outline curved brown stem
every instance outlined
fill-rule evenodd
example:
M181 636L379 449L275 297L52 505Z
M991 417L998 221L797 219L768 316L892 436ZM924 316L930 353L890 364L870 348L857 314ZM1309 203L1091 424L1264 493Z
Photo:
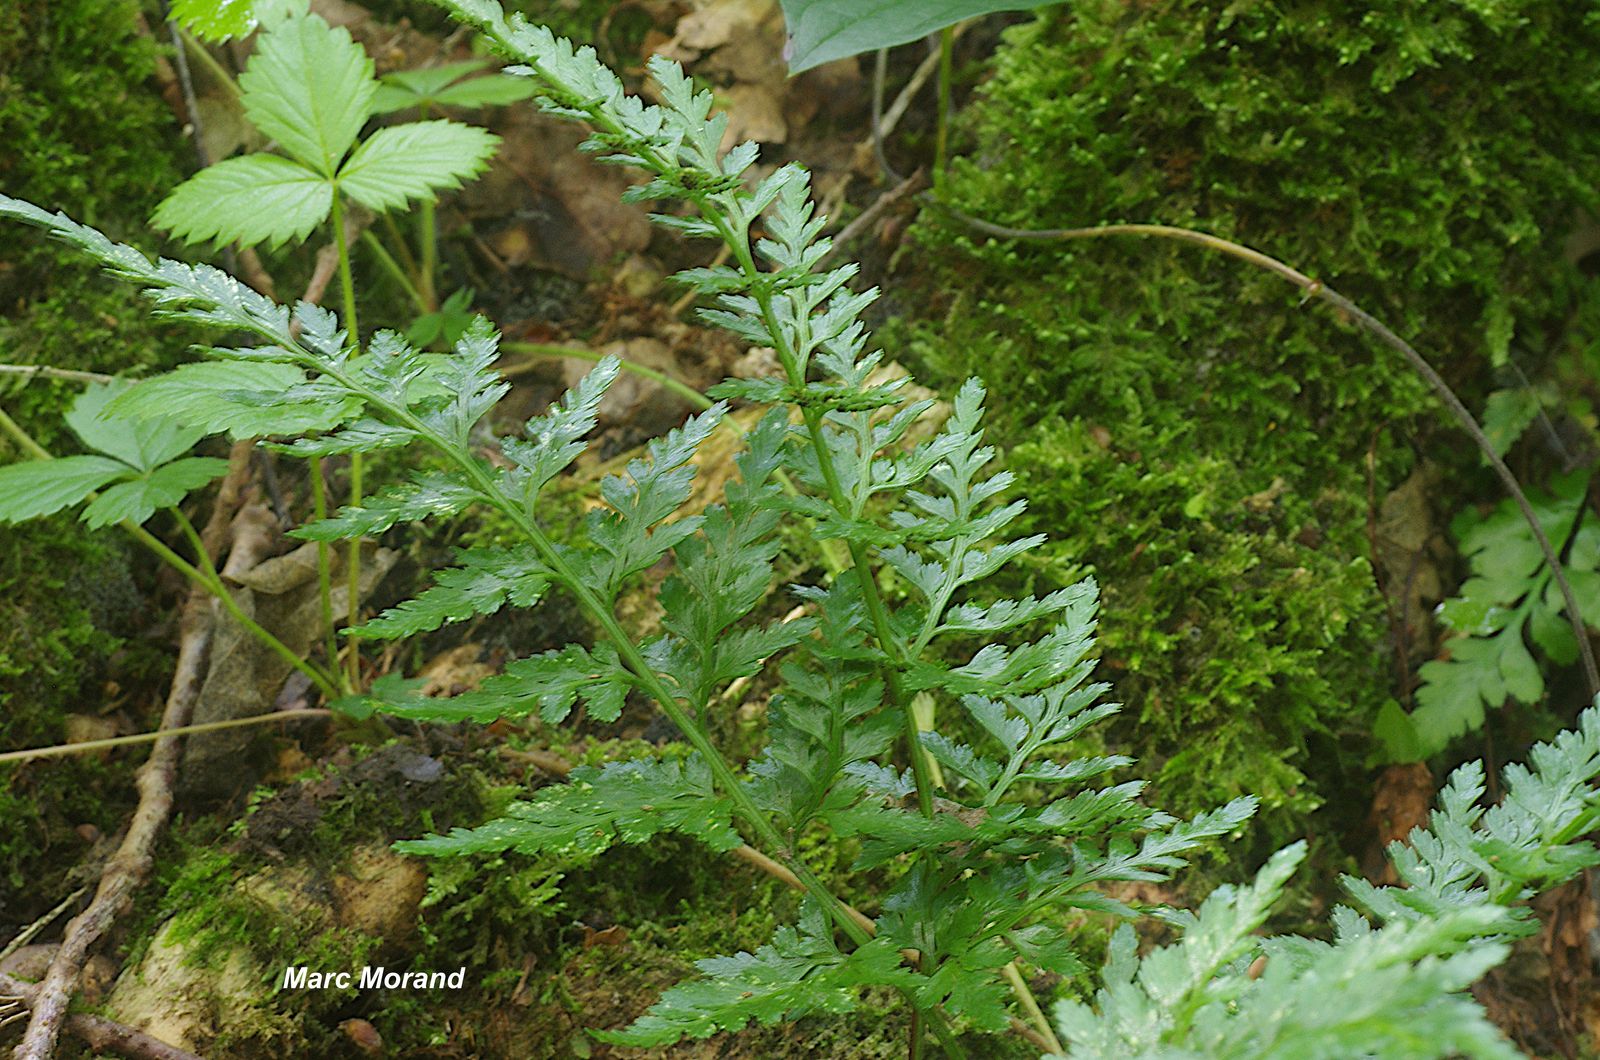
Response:
M1399 354L1417 374L1423 378L1460 425L1476 443L1526 520L1562 595L1567 616L1573 630L1590 695L1600 695L1600 674L1576 597L1563 571L1556 551L1514 474L1495 450L1478 422L1441 376L1412 345L1338 291L1279 260L1250 247L1197 230L1158 224L1111 224L1093 227L1034 230L1012 228L977 219L943 203L933 202L936 207L966 227L1004 239L1074 240L1123 235L1171 239L1218 251L1272 273L1300 288L1308 299L1314 298L1334 307L1369 334Z

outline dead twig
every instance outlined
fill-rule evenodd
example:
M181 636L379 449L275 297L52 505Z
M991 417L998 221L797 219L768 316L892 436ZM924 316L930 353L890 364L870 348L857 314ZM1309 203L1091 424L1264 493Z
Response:
M4 964L5 960L23 946L27 945L40 932L64 912L83 895L88 887L80 887L65 898L55 907L37 920L23 929L4 947L0 949L0 965Z
M68 923L62 943L30 1003L33 1013L22 1040L13 1053L14 1060L47 1060L53 1054L85 961L93 947L131 900L152 866L154 846L170 814L174 779L180 754L178 737L168 736L159 740L137 776L138 805L122 842L108 862L90 906ZM160 727L164 730L182 727L189 719L203 680L213 625L209 594L196 588L188 594L180 621L181 641L177 664Z
M902 202L917 195L929 186L929 179L925 168L919 167L915 172L881 195L865 210L832 238L832 245L819 264L826 263L883 216L887 212Z
M171 1045L144 1032L102 1017L88 1014L76 1014L66 1017L65 1028L95 1051L113 1053L136 1060L202 1060L195 1054ZM0 972L0 1023L0 1027L21 1016L33 1005L41 987Z
M20 376L30 380L39 377L75 382L104 383L115 381L118 377L102 373L56 368L43 365L30 365L0 364L0 375L11 375Z
M155 844L171 813L173 787L181 752L177 731L186 727L203 683L215 618L210 594L197 586L186 597L180 620L180 649L154 749L137 774L138 805L120 846L106 865L94 897L85 910L67 924L62 942L30 1003L32 1015L23 1038L13 1054L15 1060L45 1060L52 1055L70 1004L89 952L128 905L153 865ZM232 449L227 473L201 539L209 555L216 556L226 547L228 527L250 479L250 442L239 442ZM94 1048L114 1049L127 1029L103 1020L90 1029L104 1041ZM167 1053L146 1051L129 1055L161 1057L190 1056L149 1038Z

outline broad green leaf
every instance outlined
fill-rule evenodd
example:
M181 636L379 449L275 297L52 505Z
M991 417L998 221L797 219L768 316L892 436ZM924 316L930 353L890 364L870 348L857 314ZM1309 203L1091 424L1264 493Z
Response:
M482 69L489 64L484 59L470 59L438 66L396 71L384 75L380 80L380 88L391 88L404 92L412 101L412 105L425 101L432 101L439 92L452 83Z
M536 84L529 78L500 74L464 80L446 88L435 96L435 102L441 105L469 108L488 106L501 106L531 98L536 92Z
M1373 734L1382 746L1386 761L1394 763L1406 763L1420 761L1427 757L1427 753L1409 716L1392 698L1380 710L1373 727Z
M239 81L241 101L248 119L264 136L276 141L283 150L325 177L332 177L369 116L372 98L377 88L371 60L345 29L331 27L319 15L287 20L265 32Z
M91 493L116 479L133 473L133 469L120 461L98 456L83 455L20 463L0 467L0 523L16 523L52 514L86 499Z
M144 418L121 415L109 407L118 395L129 388L125 381L106 384L92 384L80 395L64 418L73 431L89 447L116 458L142 471L148 471L189 450L203 435L202 431L184 426L165 416Z
M373 114L379 114L434 105L469 107L502 105L530 98L536 91L536 83L530 78L496 74L465 80L461 79L484 68L488 64L482 60L469 60L431 68L395 72L384 76L373 102Z
M216 42L246 36L262 24L304 14L309 10L308 0L174 0L169 9L169 15L183 27L201 38Z
M382 115L418 106L419 101L415 93L391 83L389 79L395 75L386 75L380 82L379 86L374 94L371 106L371 113L375 116Z
M158 206L150 221L190 244L212 240L223 244L237 242L248 247L264 242L275 247L289 240L301 241L329 216L333 188L328 180L295 160L259 153L224 160L203 169L173 190Z
M360 407L355 398L320 400L283 399L283 395L307 383L304 372L292 365L266 361L209 361L184 364L171 372L143 380L118 396L108 407L109 414L134 418L170 416L181 423L212 433L226 432L236 439L278 434L290 435L331 430L357 413Z
M963 20L997 12L1026 10L1048 5L1055 0L781 0L790 38L786 51L791 75L830 61L913 41Z
M1434 660L1424 663L1418 672L1421 683L1415 693L1415 707L1410 716L1424 757L1437 753L1458 736L1481 727L1485 714L1485 703L1498 708L1506 699L1506 690L1499 669L1499 650L1494 641L1461 637L1448 641L1452 656L1447 660ZM1509 635L1520 636L1520 623Z
M409 199L433 199L438 189L459 187L462 180L482 170L499 142L498 137L478 127L442 120L436 120L395 126L379 130L359 146L339 172L338 182L340 190L374 211L381 212L404 206Z
M175 506L190 492L227 472L228 461L204 457L190 457L159 467L145 476L116 484L99 495L83 512L82 520L93 529L127 520L142 525L156 510Z

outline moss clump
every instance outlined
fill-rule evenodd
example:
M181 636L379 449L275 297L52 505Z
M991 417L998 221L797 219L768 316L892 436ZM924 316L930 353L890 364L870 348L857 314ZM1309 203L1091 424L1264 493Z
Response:
M1415 450L1456 455L1457 483L1471 456L1402 364L1316 308L1300 307L1284 281L1230 259L1176 243L1123 239L1068 243L986 242L929 219L918 228L929 265L902 305L915 319L902 326L924 366L945 385L979 373L994 393L992 438L1009 446L1035 526L1052 538L1028 573L1043 590L1092 570L1103 585L1102 669L1128 704L1117 740L1143 757L1163 804L1187 812L1247 790L1265 797L1270 845L1304 832L1302 813L1360 781L1373 715L1394 692L1384 607L1369 568L1367 460L1372 457L1377 498L1403 479ZM1197 227L1262 249L1330 282L1420 344L1473 403L1508 348L1535 360L1557 349L1578 282L1560 253L1575 207L1596 202L1591 176L1600 160L1600 105L1589 74L1600 51L1600 20L1560 0L1414 4L1399 0L1311 0L1284 5L1144 4L1088 0L1012 30L966 123L976 147L955 165L943 195L961 209L1002 224L1035 228L1133 220Z
M62 210L121 239L143 235L145 218L163 195L182 178L178 162L184 154L175 119L152 84L157 54L154 40L136 30L141 10L136 0L23 0L0 9L0 140L8 146L0 159L0 185L11 195ZM148 308L131 288L110 283L76 256L34 238L9 240L0 267L0 360L111 372L170 362L184 352L182 341L167 341L171 329L150 323ZM65 388L37 385L6 397L7 408L48 444L60 434L56 415L69 399Z
M179 180L176 123L152 85L157 47L135 29L140 9L136 0L20 0L0 8L0 189L63 210L125 238L142 229L142 220L163 192ZM105 663L135 624L139 601L126 546L111 534L89 538L74 519L63 517L0 534L0 749L59 743L66 713L112 705L114 696L95 686L109 677ZM136 292L107 281L74 256L40 240L13 233L0 250L0 361L115 372L181 357L184 343L167 341L168 328L152 324ZM3 915L26 919L51 905L61 874L39 855L63 850L63 870L83 848L70 829L85 822L112 832L126 805L117 785L105 783L118 767L78 758L0 770L0 891L40 895L41 909L15 903ZM0 405L46 446L65 452L76 448L59 419L77 389L43 381L22 385L0 379ZM8 439L0 439L0 462L20 457Z

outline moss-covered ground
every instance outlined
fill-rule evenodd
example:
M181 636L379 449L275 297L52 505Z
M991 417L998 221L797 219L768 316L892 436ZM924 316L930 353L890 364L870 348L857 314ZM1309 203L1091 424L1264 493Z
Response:
M1103 588L1102 671L1127 706L1112 742L1142 759L1161 803L1188 813L1245 791L1262 795L1265 826L1237 853L1247 861L1307 831L1325 838L1358 827L1365 810L1373 719L1385 702L1402 695L1394 636L1376 577L1372 526L1382 499L1425 459L1444 475L1429 502L1445 520L1470 497L1495 494L1461 434L1404 364L1275 276L1192 245L1123 237L1084 242L989 240L929 210L917 225L918 265L890 282L887 311L917 366L945 388L976 372L993 392L993 438L1006 447L1047 545L1026 573L1039 592L1093 572ZM989 221L1030 230L1140 221L1194 227L1260 249L1336 287L1420 346L1474 410L1502 372L1534 372L1592 341L1570 321L1594 291L1562 254L1577 209L1593 205L1600 110L1575 56L1592 53L1600 26L1567 3L1128 4L1090 0L1011 30L961 127L968 139L941 193L954 206Z

